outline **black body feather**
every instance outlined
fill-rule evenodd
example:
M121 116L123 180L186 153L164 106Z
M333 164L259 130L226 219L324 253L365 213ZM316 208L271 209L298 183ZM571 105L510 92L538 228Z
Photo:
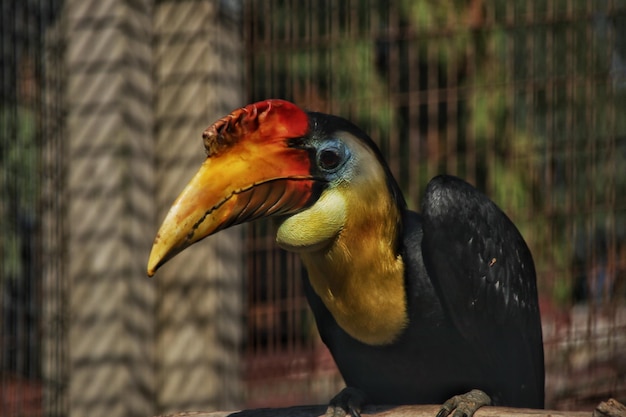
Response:
M409 323L406 329L391 345L371 346L357 341L342 330L305 279L306 295L314 313L321 337L330 350L347 385L363 390L371 402L381 404L440 403L455 395L479 388L490 395L494 405L539 408L544 406L544 369L542 339L534 266L530 252L515 226L493 202L466 182L452 176L438 176L430 182L424 195L421 215L407 210L403 201L398 202L402 212L398 250L404 261ZM399 199L395 181L391 182L392 194Z

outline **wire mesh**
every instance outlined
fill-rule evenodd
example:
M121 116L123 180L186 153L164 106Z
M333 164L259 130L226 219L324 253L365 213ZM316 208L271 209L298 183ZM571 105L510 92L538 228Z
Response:
M443 172L463 177L491 196L517 224L533 251L538 270L547 364L547 407L585 408L610 395L626 398L626 339L624 315L626 288L626 199L620 191L626 188L626 127L621 116L625 105L626 6L623 2L539 1L510 2L304 1L246 2L245 24L247 89L249 102L271 97L287 98L307 108L342 115L363 128L378 143L413 209L418 209L420 198L429 178ZM326 400L316 392L293 384L287 397L277 377L290 378L295 370L278 366L270 379L260 363L279 354L287 364L309 355L325 356L314 333L307 327L293 328L292 323L310 320L297 283L306 276L296 258L274 249L271 227L264 223L250 226L249 261L248 374L250 397L257 398L257 386L264 385L264 396L272 405L289 403L295 396L310 402ZM267 394L276 383L276 397ZM308 383L316 384L313 368ZM324 378L334 371L327 367Z
M63 83L59 36L56 26L59 15L60 1L2 1L0 15L0 220L0 334L0 414L10 416L41 416L46 403L51 415L63 411L62 396L66 373L66 354L63 344L64 326L58 319L65 299L65 288L62 278L62 245L57 246L63 235L63 226L59 219L62 197L54 192L63 175L57 160L62 157L62 130L58 121L64 110L61 95Z
M78 348L69 346L72 311L69 265L82 247L68 254L69 197L67 172L80 156L91 155L96 162L109 145L96 148L88 131L80 152L68 152L67 115L87 93L75 84L78 71L89 78L102 69L129 75L121 95L128 98L117 124L133 137L115 156L130 158L124 150L133 149L132 171L152 167L149 135L155 135L164 153L156 159L181 174L197 154L181 157L185 136L196 136L209 122L236 105L237 72L243 71L247 102L273 97L291 99L305 108L337 114L354 121L376 140L413 209L417 209L428 179L441 172L460 175L490 195L518 225L534 253L539 279L546 356L548 408L583 409L611 396L626 400L626 150L626 4L621 1L492 1L272 0L243 2L243 20L239 22L239 1L223 1L201 2L102 1L92 10L83 3L58 0L1 1L0 24L0 416L64 416L73 413L69 391L90 411L100 395L90 364L118 380L128 381L141 406L123 405L123 400L97 403L124 415L143 415L142 410L238 401L235 367L221 361L238 349L238 317L244 316L246 338L244 360L245 404L250 407L327 402L344 384L319 337L301 290L305 272L298 256L277 249L271 222L250 224L245 242L247 260L244 313L237 302L213 292L233 285L222 271L239 269L239 258L228 251L231 239L216 245L215 256L229 261L210 271L223 277L207 283L172 278L172 286L161 281L160 292L175 290L189 312L205 314L207 301L197 289L209 289L219 308L210 314L229 313L217 330L219 349L212 351L208 365L203 348L215 342L187 332L208 375L218 368L218 386L206 388L190 375L202 367L189 359L190 345L176 336L177 358L169 341L143 352L137 347L152 335L152 322L137 320L160 308L166 320L184 317L176 302L154 301L153 292L136 280L133 301L142 300L121 313L125 334L136 342L109 339L111 350L123 344L131 350L112 355L98 340L77 359ZM120 182L115 187L132 224L149 224L156 209L151 206L152 176L131 175L135 183ZM86 103L72 120L84 121L100 110L94 103L108 99L115 114L119 100L90 91L98 100ZM95 44L67 38L68 25L90 33ZM171 201L182 184L173 179L162 188L160 200ZM105 39L97 30L120 36L111 48L95 49ZM176 323L171 329L184 331L207 324L197 317L195 322ZM243 67L238 69L237 37L245 39ZM138 243L125 234L123 243L139 251L150 241ZM141 192L126 202L123 189L134 184ZM68 56L67 43L89 54ZM91 65L64 66L88 57L94 59ZM110 55L122 42L127 56ZM86 196L101 204L104 197L93 191ZM93 318L107 315L93 302ZM93 240L92 228L74 233ZM217 92L216 104L206 104L209 92ZM206 26L206 19L216 17L223 25ZM158 355L169 356L175 365L159 362ZM115 374L105 360L119 361ZM120 270L143 269L134 262ZM203 271L204 256L193 261ZM119 322L107 316L111 326L119 330ZM159 185L169 177L161 168ZM194 388L193 395L178 390L188 386ZM69 3L75 14L62 15ZM133 362L143 370L132 375ZM117 65L102 65L115 57ZM172 148L173 136L182 145ZM153 94L157 103L150 113Z

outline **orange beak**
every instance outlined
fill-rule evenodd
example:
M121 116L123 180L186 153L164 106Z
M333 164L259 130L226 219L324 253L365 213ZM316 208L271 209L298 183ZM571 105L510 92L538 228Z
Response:
M267 216L292 214L306 207L315 193L315 181L310 172L310 158L307 150L292 146L291 140L304 136L308 130L308 118L305 112L293 104L282 100L266 100L235 111L215 123L204 132L203 136L208 156L196 174L172 205L154 240L147 267L147 274L152 277L160 266L192 244L226 227Z

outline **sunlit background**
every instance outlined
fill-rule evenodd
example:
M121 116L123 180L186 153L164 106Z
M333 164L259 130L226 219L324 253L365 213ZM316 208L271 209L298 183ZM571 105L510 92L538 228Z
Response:
M149 280L144 272L152 240L169 206L205 158L200 135L204 128L233 109L264 98L287 98L308 109L333 113L353 120L378 143L414 210L429 178L443 172L461 176L491 196L518 225L534 254L538 275L546 357L546 407L585 410L610 397L626 402L626 1L532 0L399 0L246 0L0 0L0 415L10 417L68 416L145 417L167 412L326 403L343 385L329 354L320 341L300 286L305 273L298 257L277 249L270 221L225 231L185 251Z

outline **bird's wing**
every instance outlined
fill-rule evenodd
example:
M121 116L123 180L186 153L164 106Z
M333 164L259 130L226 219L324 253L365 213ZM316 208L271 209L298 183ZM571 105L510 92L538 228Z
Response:
M490 199L465 182L452 176L438 176L429 183L423 200L422 209L424 233L422 248L425 265L447 313L454 324L466 340L484 355L486 361L495 367L501 366L507 369L505 376L521 380L525 390L537 391L543 407L543 349L534 265L531 254L518 230L503 212Z

